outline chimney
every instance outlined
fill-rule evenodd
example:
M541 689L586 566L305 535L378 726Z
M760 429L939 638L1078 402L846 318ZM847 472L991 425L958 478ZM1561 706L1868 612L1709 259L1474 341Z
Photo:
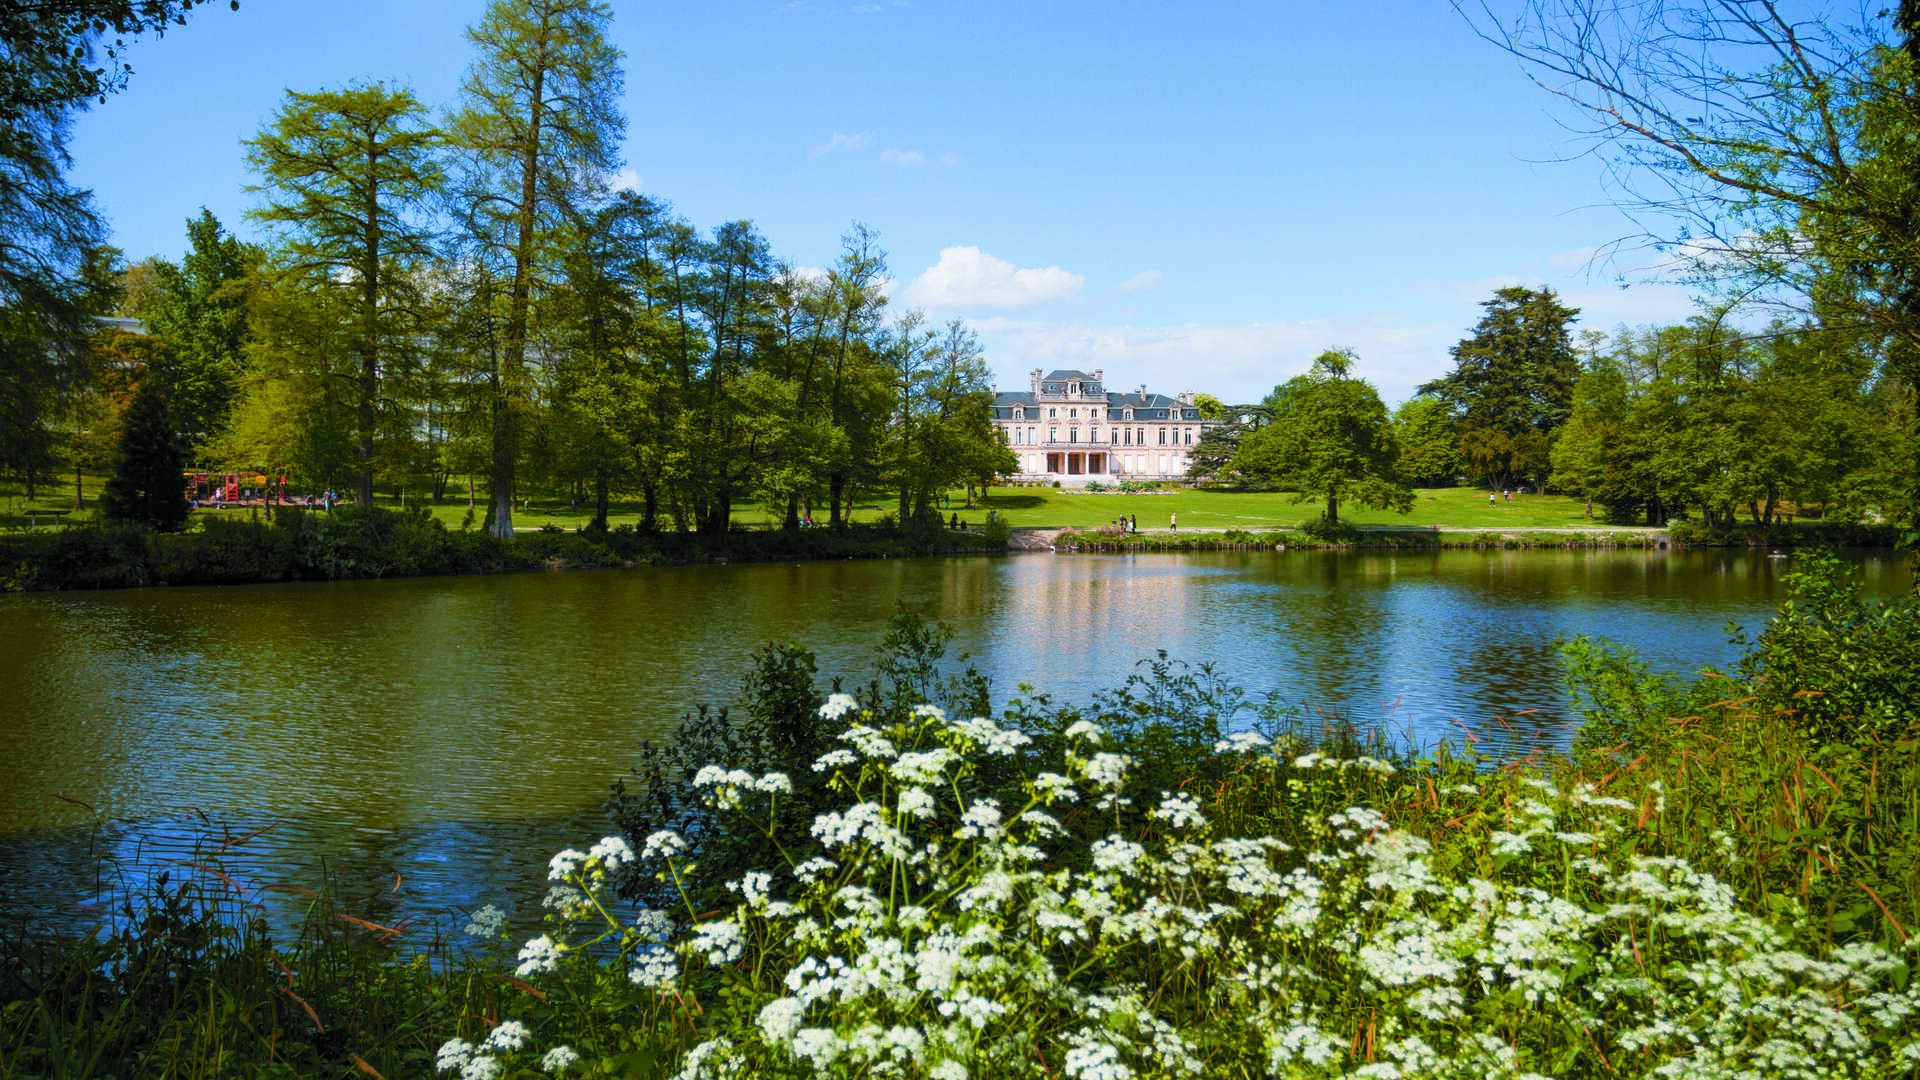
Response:
M1031 392L1037 396L1040 392L1041 384L1043 376L1043 369L1036 368L1031 370L1030 374L1031 384Z
M1104 369L1095 369L1092 373L1092 378L1094 382L1104 385Z

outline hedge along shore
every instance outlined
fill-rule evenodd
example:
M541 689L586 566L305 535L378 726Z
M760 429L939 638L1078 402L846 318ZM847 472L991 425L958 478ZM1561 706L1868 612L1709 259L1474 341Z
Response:
M1070 553L1180 552L1238 550L1464 549L1715 548L1774 549L1809 546L1898 548L1902 537L1897 526L1819 522L1711 530L1683 523L1666 529L1633 527L1497 529L1433 526L1410 528L1370 526L1351 527L1320 536L1299 530L1256 532L1231 529L1203 529L1122 533L1114 526L1090 532L1070 528L1057 530L1017 530L1009 545L1015 550L1047 550Z
M423 512L339 507L331 515L281 508L276 521L214 520L195 533L157 534L135 528L91 525L0 537L0 592L357 579L739 562L813 561L1002 553L1008 548L1004 529L916 531L861 524L846 530L743 530L714 536L691 533L643 534L629 528L594 534L554 529L521 534L509 543L474 530L450 530Z

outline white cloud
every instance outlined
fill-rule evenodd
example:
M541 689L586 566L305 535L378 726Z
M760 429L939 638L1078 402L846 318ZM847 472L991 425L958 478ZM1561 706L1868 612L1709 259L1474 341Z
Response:
M973 245L943 248L937 263L920 274L901 294L907 302L930 307L1025 307L1067 297L1079 290L1085 277L1054 266L1039 268L1017 268L1014 264L985 253Z
M905 166L918 166L925 163L925 156L918 149L904 150L893 148L888 148L881 151L881 159L887 163Z
M631 168L622 168L608 178L608 189L613 192L640 192L642 188L642 180L637 171Z
M1128 293L1158 289L1164 282L1164 276L1160 270L1150 269L1136 274L1119 283L1115 288L1116 293Z
M873 134L870 130L851 133L835 131L829 140L810 149L809 157L817 158L841 149L858 150L864 149L873 143Z

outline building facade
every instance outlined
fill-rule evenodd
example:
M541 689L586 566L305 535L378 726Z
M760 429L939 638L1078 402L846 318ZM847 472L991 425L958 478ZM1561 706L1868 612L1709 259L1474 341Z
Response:
M1063 486L1083 486L1089 482L1157 481L1183 479L1191 451L1210 421L1202 421L1191 390L1174 397L1150 392L1143 386L1131 391L1109 391L1104 384L1104 371L1057 370L1046 374L1035 368L1028 391L998 391L994 405L994 424L1002 441L1012 449L1022 468L1010 479L1024 481L1057 481Z

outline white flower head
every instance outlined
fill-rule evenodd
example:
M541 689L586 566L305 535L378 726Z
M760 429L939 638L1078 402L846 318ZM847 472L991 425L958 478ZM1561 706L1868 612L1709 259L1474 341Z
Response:
M530 975L555 971L560 954L560 949L549 935L542 935L527 942L519 952L518 958L520 962L515 974L523 978Z
M461 1069L461 1080L494 1080L501 1074L502 1066L496 1058L489 1056L477 1055L463 1065Z
M453 1038L448 1040L439 1047L436 1057L436 1072L447 1072L463 1068L471 1058L476 1047L472 1044L458 1038Z
M643 847L643 855L648 858L659 857L669 857L687 852L690 846L684 838L672 830L660 830L650 834Z
M550 859L548 879L555 881L563 880L577 872L587 859L587 854L568 847L555 855Z
M579 1060L579 1054L569 1046L561 1045L549 1049L542 1058L540 1067L543 1071L551 1074L563 1071Z
M823 719L836 720L849 712L855 711L859 708L858 703L852 695L841 693L835 693L819 708L819 714Z
M590 859L597 860L605 867L616 867L632 863L637 859L632 849L624 837L618 836L608 836L603 838L591 848L588 854Z
M644 949L636 954L628 973L629 982L647 989L660 989L672 986L678 977L678 962L675 954L665 948L656 946Z
M1248 753L1266 747L1269 743L1266 737L1257 732L1245 731L1231 734L1215 744L1214 751L1221 754L1232 753Z
M487 904L473 911L464 929L467 934L485 938L499 937L506 931L508 920L506 912L496 905Z
M480 1049L512 1051L520 1049L532 1034L524 1024L516 1020L505 1020L495 1027L481 1045Z

